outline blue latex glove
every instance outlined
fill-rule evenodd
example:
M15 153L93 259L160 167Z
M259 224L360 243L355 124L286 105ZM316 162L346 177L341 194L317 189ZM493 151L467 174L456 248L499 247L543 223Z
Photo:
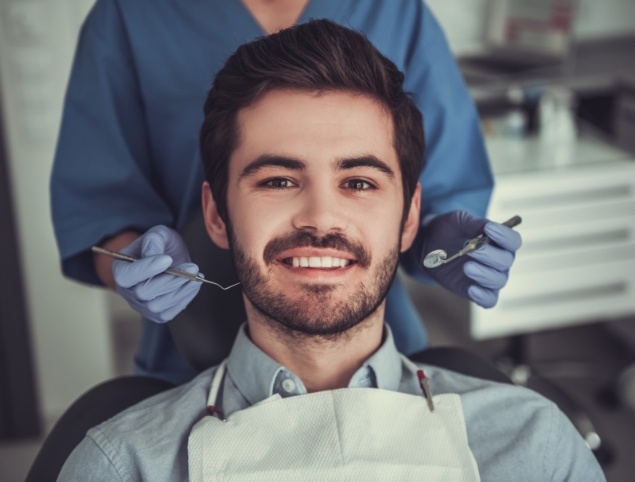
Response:
M478 219L463 211L454 211L436 217L424 227L421 260L430 252L437 249L444 249L449 257L461 250L467 241L484 232L491 241L479 249L436 268L426 268L421 265L425 273L445 288L460 296L468 298L484 308L496 306L500 289L504 287L508 278L509 270L513 263L516 251L522 244L521 236L518 232L504 225L483 219Z
M172 319L184 309L196 295L201 287L201 283L168 274L162 274L169 266L193 274L198 274L198 266L190 261L189 254L183 240L177 232L165 226L160 225L152 228L120 252L140 259L133 262L114 260L112 270L116 285L116 291L137 311L146 318L161 324Z

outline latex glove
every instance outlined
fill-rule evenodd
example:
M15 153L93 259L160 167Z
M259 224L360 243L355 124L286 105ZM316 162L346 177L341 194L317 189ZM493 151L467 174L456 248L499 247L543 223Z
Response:
M514 262L516 250L520 248L522 240L518 232L504 225L475 217L464 211L454 211L436 217L424 227L421 260L430 252L437 249L444 249L449 257L460 251L468 240L484 232L491 241L477 250L436 268L426 268L421 265L425 273L445 288L460 296L468 298L484 308L496 306L500 289L507 283L510 268Z
M133 262L117 260L113 261L112 270L116 285L116 291L137 311L146 318L161 324L172 319L183 310L197 294L202 283L163 273L167 268L172 267L193 274L198 274L198 266L190 261L189 253L180 235L175 231L165 226L160 225L152 228L120 252L140 259Z

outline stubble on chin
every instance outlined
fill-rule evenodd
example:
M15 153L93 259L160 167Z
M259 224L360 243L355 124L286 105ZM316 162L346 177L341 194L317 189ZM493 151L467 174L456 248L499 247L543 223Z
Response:
M367 267L358 269L372 269L373 273L368 278L368 284L360 282L353 292L338 294L344 287L334 284L307 283L295 286L293 295L278 291L272 287L271 270L261 270L255 260L249 258L245 251L235 240L231 238L232 254L236 270L249 304L253 308L252 315L265 323L279 335L298 343L309 340L313 343L322 341L326 342L341 341L354 335L376 321L376 315L383 302L397 270L399 249L395 247L374 269L368 258Z

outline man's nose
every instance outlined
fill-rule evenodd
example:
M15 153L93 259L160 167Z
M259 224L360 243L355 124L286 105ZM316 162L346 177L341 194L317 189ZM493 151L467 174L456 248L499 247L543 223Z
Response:
M321 189L315 186L304 191L300 199L298 199L298 208L293 220L293 224L296 229L303 230L309 230L318 234L324 234L335 231L342 231L346 226L344 205L338 199L337 193L330 189Z

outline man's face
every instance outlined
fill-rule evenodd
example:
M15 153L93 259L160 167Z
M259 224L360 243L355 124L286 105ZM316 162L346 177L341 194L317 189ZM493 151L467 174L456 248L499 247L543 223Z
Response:
M266 318L297 332L315 335L333 335L344 332L368 317L381 305L396 270L399 252L410 246L418 225L418 188L413 199L413 205L402 231L403 195L400 166L393 145L393 125L391 117L379 103L367 97L343 92L314 93L276 90L266 94L257 102L239 113L240 144L230 158L227 200L230 226L224 226L217 213L208 187L204 189L205 216L212 239L222 247L231 246L237 272L249 305Z

